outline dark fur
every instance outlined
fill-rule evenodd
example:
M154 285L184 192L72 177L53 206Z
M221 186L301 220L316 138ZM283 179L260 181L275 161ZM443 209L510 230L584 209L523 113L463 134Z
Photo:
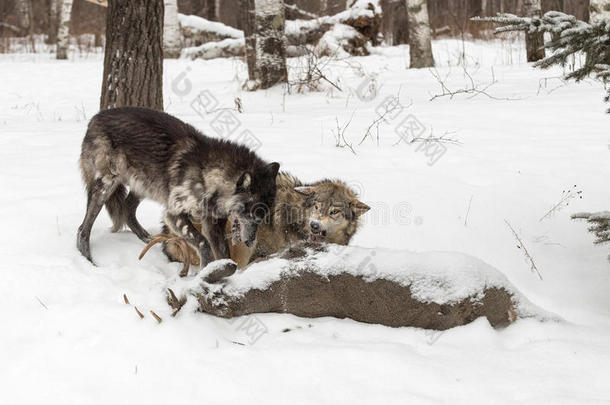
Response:
M258 227L255 247L248 247L241 243L230 245L231 258L237 263L239 267L243 267L253 260L266 257L300 241L307 240L347 245L360 225L360 216L369 210L368 206L358 200L356 193L343 182L335 180L323 180L310 184L304 184L297 178L284 172L277 175L277 194L270 219ZM164 246L164 251L171 260L183 262L187 259L178 247L170 243ZM190 252L190 262L197 265L197 257L194 252ZM230 233L230 221L224 232ZM165 232L171 231L165 223ZM316 229L312 230L312 223L316 223ZM201 227L206 234L206 225Z
M125 107L102 111L91 119L82 146L80 165L87 191L87 214L78 231L77 247L86 258L91 260L89 241L91 227L104 203L114 223L113 230L117 231L126 224L143 241L150 242L150 235L136 220L136 210L142 198L149 198L163 205L166 210L165 221L173 232L185 238L197 252L203 265L214 258L229 258L229 252L223 229L230 214L242 225L241 237L244 242L253 243L257 227L269 210L256 209L273 206L276 190L275 178L280 165L276 163L267 164L246 147L234 143L205 136L191 126L165 113L143 108ZM212 230L207 241L190 220L206 223Z

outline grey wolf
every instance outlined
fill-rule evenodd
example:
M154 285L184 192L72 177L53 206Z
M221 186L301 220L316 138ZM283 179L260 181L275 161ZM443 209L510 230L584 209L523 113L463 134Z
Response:
M145 243L151 240L149 233L141 226L136 217L136 209L143 198L153 199L165 208L165 223L173 233L184 238L204 265L215 259L229 258L229 249L223 232L229 217L233 218L233 226L239 229L239 241L251 247L254 242L258 225L268 216L276 194L276 178L279 168L279 163L266 163L248 148L228 141L207 137L193 127L166 113L138 107L125 107L101 111L91 119L81 147L80 166L87 193L86 215L77 233L77 249L92 262L89 242L92 225L104 204L113 222L113 231L119 231L125 224ZM207 233L204 238L192 221L205 224Z
M268 221L261 223L258 229L254 246L248 246L243 243L229 243L230 258L237 263L238 267L242 268L252 261L263 258L280 251L300 241L323 242L347 245L360 226L360 217L371 208L357 199L356 193L341 181L325 179L311 184L304 184L297 178L283 171L276 177L277 191L276 198ZM191 252L189 258L185 258L181 250L171 243L164 244L164 250L170 260L182 262L189 260L194 266L198 264L195 252ZM231 232L231 220L224 230L228 236ZM169 224L165 223L163 233L171 232ZM203 228L202 232L206 234L205 225L196 224L195 226Z

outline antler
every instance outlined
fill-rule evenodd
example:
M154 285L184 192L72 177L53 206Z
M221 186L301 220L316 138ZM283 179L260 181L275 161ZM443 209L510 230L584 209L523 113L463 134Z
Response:
M180 277L185 277L188 273L190 265L190 260L189 247L185 239L181 237L169 234L156 234L152 235L153 239L146 245L142 251L139 256L139 260L141 260L151 247L156 244L164 241L168 243L172 242L176 244L181 251L184 263L183 267L179 274Z

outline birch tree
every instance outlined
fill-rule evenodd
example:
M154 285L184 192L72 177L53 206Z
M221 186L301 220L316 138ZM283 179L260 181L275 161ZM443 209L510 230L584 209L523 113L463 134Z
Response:
M589 11L590 15L589 22L594 23L604 20L610 20L610 0L590 0L589 5Z
M179 58L182 46L180 27L178 19L178 9L177 0L164 0L164 8L165 6L164 14L163 37L163 52L164 58Z
M68 58L67 54L69 45L69 33L73 0L62 0L59 13L59 25L57 34L56 53L56 59L66 59Z
M405 0L405 4L407 9L410 56L410 68L419 68L434 67L434 62L431 45L431 34L427 4L427 0Z
M247 87L251 90L260 88L265 89L279 83L287 81L286 54L286 42L284 30L285 24L285 15L284 4L282 0L254 0L243 2L253 7L253 21L255 40L253 40L246 30L247 45L254 47L254 52L246 53L248 58L249 78L255 81L250 80ZM253 67L254 72L250 71Z
M530 62L534 62L543 59L545 56L543 34L539 32L526 32L525 34L527 61ZM532 17L541 18L541 0L524 0L523 5L523 11L526 17Z
M163 111L162 83L163 65L163 53L162 49L163 33L164 7L163 0L110 0L108 4L106 26L106 41L100 109L128 106L142 106Z

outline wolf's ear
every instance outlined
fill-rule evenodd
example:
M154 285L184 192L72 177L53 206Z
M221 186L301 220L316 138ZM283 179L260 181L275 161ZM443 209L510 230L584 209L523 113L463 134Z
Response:
M251 176L248 172L244 172L240 177L237 182L236 185L236 192L243 192L248 190L251 184Z
M294 187L294 190L298 193L305 196L311 196L315 191L314 187L306 186L297 186L299 187Z
M274 163L270 163L267 167L268 172L275 178L277 175L277 174L279 171L280 164L277 162L272 162Z
M367 212L370 208L369 206L365 204L360 201L355 199L350 202L350 206L356 217L358 217L362 215Z

